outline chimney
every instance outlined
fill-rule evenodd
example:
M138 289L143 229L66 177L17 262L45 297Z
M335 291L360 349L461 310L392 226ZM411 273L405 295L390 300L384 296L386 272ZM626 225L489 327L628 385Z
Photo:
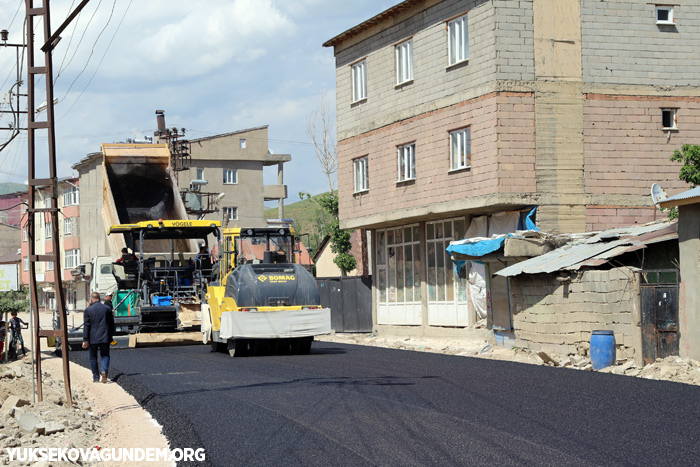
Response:
M164 110L156 110L155 113L157 117L157 132L154 133L155 136L160 136L165 134L166 127L165 124Z

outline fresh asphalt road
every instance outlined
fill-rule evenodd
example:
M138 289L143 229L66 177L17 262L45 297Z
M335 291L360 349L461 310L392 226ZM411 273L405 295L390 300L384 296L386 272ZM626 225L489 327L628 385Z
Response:
M590 372L463 357L340 344L315 342L310 355L230 358L227 354L213 353L205 346L113 350L111 376L134 396L163 425L172 447L205 447L209 465L646 465L700 465L700 387ZM73 360L86 365L87 352L72 352Z

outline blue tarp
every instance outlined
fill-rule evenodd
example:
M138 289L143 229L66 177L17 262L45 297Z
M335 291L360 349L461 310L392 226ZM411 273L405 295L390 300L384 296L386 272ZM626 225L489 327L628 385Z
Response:
M476 242L459 244L456 245L452 244L445 250L451 254L456 253L471 256L483 256L498 250L503 246L506 236L497 238L481 240Z
M473 242L467 242L460 244L450 244L446 251L451 254L455 253L475 257L482 256L497 251L504 246L506 236L496 238L486 239ZM539 231L532 218L536 211L536 207L529 211L522 211L518 227L519 230L528 230ZM506 237L513 237L512 233Z

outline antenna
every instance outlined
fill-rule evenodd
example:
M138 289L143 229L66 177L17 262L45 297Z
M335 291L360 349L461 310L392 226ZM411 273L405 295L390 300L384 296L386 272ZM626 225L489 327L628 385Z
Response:
M652 200L657 209L661 209L658 203L668 198L666 191L661 188L659 184L655 183L651 185L651 194Z

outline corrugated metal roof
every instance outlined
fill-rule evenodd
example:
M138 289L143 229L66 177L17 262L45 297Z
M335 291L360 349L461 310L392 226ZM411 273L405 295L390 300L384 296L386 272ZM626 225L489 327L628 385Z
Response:
M664 208L676 206L683 204L690 204L686 202L682 202L695 198L700 198L700 187L694 188L670 197L665 200L659 202L659 206ZM700 202L700 199L696 201Z
M567 245L540 256L515 264L495 273L497 276L510 277L522 274L550 273L562 270L577 270L583 267L599 266L622 254L644 248L649 244L677 238L676 228L677 224L675 221L661 221L634 227L613 229L601 232L590 238L584 239L577 243ZM597 242L592 241L597 238Z

